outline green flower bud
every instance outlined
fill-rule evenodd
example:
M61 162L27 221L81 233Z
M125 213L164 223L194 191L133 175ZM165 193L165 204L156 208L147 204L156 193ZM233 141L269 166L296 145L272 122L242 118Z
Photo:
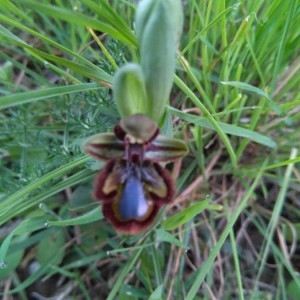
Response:
M138 64L130 63L121 67L115 75L113 81L112 87L114 96L117 106L122 118L125 118L131 115L138 113L143 113L147 115L148 109L148 103L147 99L145 83L142 69Z
M141 64L145 80L146 90L148 101L148 110L147 115L154 120L158 122L165 111L165 107L168 101L173 81L176 63L176 52L178 45L179 39L182 29L183 20L182 9L180 0L144 0L139 3L136 15L136 32L140 44L141 60Z

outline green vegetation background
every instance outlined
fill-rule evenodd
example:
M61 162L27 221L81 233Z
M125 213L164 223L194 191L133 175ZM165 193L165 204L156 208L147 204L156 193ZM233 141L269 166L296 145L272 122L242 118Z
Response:
M189 144L190 154L183 161L174 164L172 174L177 177L177 196L172 205L164 210L150 231L134 237L118 235L103 219L98 204L90 198L92 178L102 165L82 153L80 146L84 138L98 132L110 131L119 118L110 88L112 77L117 68L128 61L138 61L138 46L133 30L136 1L49 0L41 1L30 0L14 1L2 0L0 8L0 188L0 289L3 299L43 299L47 297L70 299L295 299L300 292L300 245L300 173L299 169L300 83L300 2L295 0L287 1L184 1L185 24L178 59L177 73L168 111L173 120L173 135ZM162 131L171 132L170 123Z

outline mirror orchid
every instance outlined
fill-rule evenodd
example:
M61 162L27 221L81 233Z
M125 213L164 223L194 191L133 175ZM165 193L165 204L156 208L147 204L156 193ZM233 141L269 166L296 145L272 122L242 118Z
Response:
M120 121L114 128L114 133L101 133L88 138L83 147L88 154L97 159L108 160L106 164L96 177L94 184L93 197L102 202L102 210L105 217L117 231L127 234L134 235L148 228L154 221L161 207L166 204L170 203L173 199L175 191L174 182L168 171L159 164L172 161L187 155L187 148L185 143L177 139L159 135L159 129L155 123L144 114L134 114Z

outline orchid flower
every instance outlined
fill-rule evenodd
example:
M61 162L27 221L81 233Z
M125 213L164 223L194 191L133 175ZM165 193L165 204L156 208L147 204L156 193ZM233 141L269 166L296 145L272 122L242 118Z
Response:
M168 171L159 164L162 162L170 162L186 155L187 151L186 145L180 140L159 135L159 129L156 124L144 114L135 114L121 120L119 124L115 126L114 133L103 133L97 134L87 139L82 148L95 159L108 160L105 166L95 178L93 196L97 200L102 201L102 210L105 217L117 231L128 234L134 235L148 228L154 221L160 208L164 205L170 203L173 199L175 191L174 182Z

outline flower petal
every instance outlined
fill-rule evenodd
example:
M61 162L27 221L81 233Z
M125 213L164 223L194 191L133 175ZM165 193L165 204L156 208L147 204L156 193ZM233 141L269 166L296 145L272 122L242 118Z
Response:
M153 207L153 202L146 199L146 195L143 188L141 181L135 176L131 176L127 179L121 194L119 205L119 209L122 219L127 220L133 219L138 220L144 220L151 211Z
M162 168L159 164L148 161L144 161L142 168L142 180L144 184L144 188L149 195L151 199L161 206L168 203L172 201L175 193L174 187L174 183L168 171Z
M188 153L188 149L185 143L182 141L178 139L167 137L162 135L158 135L155 140L148 144L146 148L145 154L145 158L154 162L169 162L180 158L184 156Z
M154 140L159 133L159 129L156 123L151 120L150 118L143 114L135 114L125 119L121 119L119 125L123 130L125 132L132 138L132 143L146 143L151 141Z
M102 208L102 212L105 217L117 231L125 234L134 235L140 233L140 232L145 230L154 222L155 218L157 215L159 210L159 206L155 205L154 205L152 210L151 211L151 212L147 218L143 220L137 220L133 219L126 221L122 221L116 216L115 212L111 203L103 203Z
M153 223L158 212L161 206L172 201L174 190L173 182L168 171L163 169L159 164L149 161L145 161L140 164L130 163L124 160L110 160L96 178L95 182L94 197L103 202L102 209L104 215L109 221L115 229L121 232L129 234L135 234L147 228Z
M98 174L95 179L94 184L94 188L93 197L97 200L106 201L111 202L117 194L122 180L122 171L120 165L119 160L110 160Z
M120 158L124 156L124 151L125 147L124 143L119 140L118 139L113 133L101 133L92 136L87 139L83 145L83 148L85 152L97 159L103 159L105 160L113 158Z

